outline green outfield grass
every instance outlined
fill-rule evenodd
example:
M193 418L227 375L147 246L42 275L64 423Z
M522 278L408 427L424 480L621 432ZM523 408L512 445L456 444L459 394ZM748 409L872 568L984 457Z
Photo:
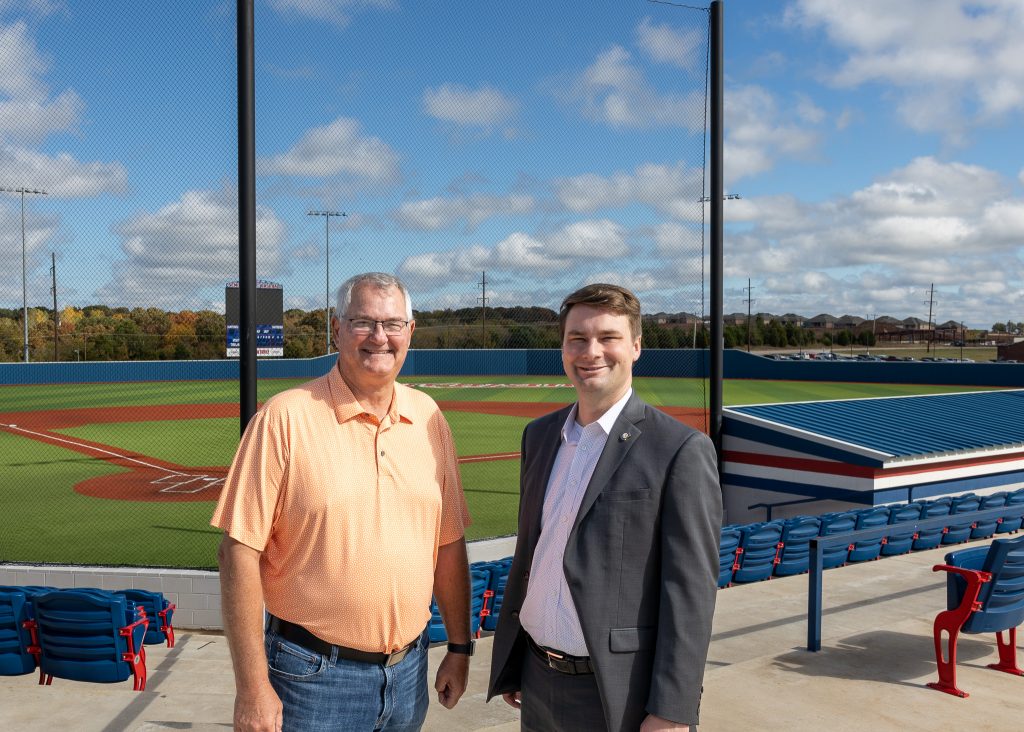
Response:
M108 462L18 435L0 432L0 494L4 509L0 524L0 561L200 567L213 567L219 532L208 526L213 502L161 503L97 499L74 493L73 486L84 479L123 471ZM236 419L191 419L185 418L165 421L88 424L59 431L68 438L101 443L126 454L146 456L188 467L227 466L237 446L238 424ZM0 424L5 413L90 407L122 407L237 402L239 386L233 381L0 387ZM470 539L513 534L518 510L518 459L462 463L461 473L473 524L466 533ZM741 380L723 384L726 405L969 391L975 388L913 385ZM526 418L452 411L446 412L460 456L517 451ZM438 400L467 401L568 403L575 397L571 388L432 388L417 387ZM706 386L696 379L640 378L634 381L638 394L656 406L701 406ZM405 383L567 383L564 376L498 377L403 378ZM258 392L261 401L301 380L261 380ZM174 414L188 415L187 406Z

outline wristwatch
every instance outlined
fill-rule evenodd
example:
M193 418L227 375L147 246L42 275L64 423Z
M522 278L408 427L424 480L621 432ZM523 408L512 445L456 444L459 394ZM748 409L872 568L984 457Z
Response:
M459 644L449 642L447 645L447 652L452 653L473 656L475 648L475 640L471 639L469 643Z

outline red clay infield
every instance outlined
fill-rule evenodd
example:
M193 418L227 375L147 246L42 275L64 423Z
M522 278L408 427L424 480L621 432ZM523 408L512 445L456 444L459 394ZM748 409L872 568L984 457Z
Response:
M238 403L163 405L105 408L90 408L25 412L0 413L0 425L7 431L68 449L125 468L124 472L94 477L75 485L75 492L92 497L119 500L161 502L215 501L227 471L227 466L187 467L143 455L133 454L115 447L58 434L56 430L88 424L239 417ZM534 418L564 407L563 403L471 401L446 401L437 402L442 410ZM699 430L705 430L705 415L702 409L676 407L660 407L664 412ZM461 456L459 463L519 459L519 452Z

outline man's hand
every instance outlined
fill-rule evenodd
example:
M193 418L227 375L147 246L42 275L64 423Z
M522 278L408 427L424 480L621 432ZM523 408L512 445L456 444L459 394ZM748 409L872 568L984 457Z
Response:
M689 725L675 722L650 714L648 714L644 720L640 728L640 732L686 732L690 729Z
M239 690L236 694L234 708L234 732L281 732L283 720L282 713L282 703L271 685L267 683L254 692L243 692Z
M470 656L463 654L459 654L448 652L441 662L437 672L435 683L435 689L438 693L438 701L445 707L449 709L453 708L465 692L468 682Z
M505 702L517 710L521 708L521 691L516 691L514 692L507 692L502 694L502 697Z

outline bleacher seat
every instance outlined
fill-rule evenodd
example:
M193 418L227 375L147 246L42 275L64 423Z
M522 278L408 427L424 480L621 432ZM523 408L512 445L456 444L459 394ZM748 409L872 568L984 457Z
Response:
M746 525L741 528L741 538L736 569L733 574L733 582L744 583L765 580L772 576L781 538L782 528L782 521L772 521Z
M1020 516L1011 517L1007 516L997 526L996 533L1011 533L1021 529L1024 524L1024 517ZM1017 506L1024 503L1024 488L1007 494L1005 504L1007 506Z
M947 554L945 564L933 566L933 571L947 571L947 610L936 615L933 631L939 681L927 684L932 688L960 697L968 697L956 684L956 661L958 633L996 633L999 662L988 667L1023 677L1024 671L1018 666L1016 656L1016 629L1024 620L1024 536L1014 539L996 539L990 546L965 549ZM942 634L947 634L948 650L943 655ZM1004 642L1003 633L1008 631L1008 637Z
M143 607L150 621L144 640L146 645L166 642L168 648L174 648L173 612L176 608L175 604L170 603L161 592L154 592L138 589L125 589L115 591L124 595L130 600Z
M820 519L814 516L798 516L784 520L780 542L782 546L776 559L774 574L778 576L792 575L807 572L809 568L809 541L819 535L820 527Z
M888 556L907 553L911 551L916 532L912 530L895 531L887 536L883 544L881 552L882 556ZM921 515L922 503L909 503L900 506L890 507L889 520L889 525L917 521Z
M0 586L0 675L18 675L31 673L36 667L36 658L28 649L34 645L28 628L24 625L29 618L26 593L19 587Z
M970 540L990 538L995 533L1000 522L999 518L984 519L976 521L970 535ZM1006 500L1008 494L1004 491L980 497L980 501L979 510L989 510L1005 506Z
M877 506L871 508L861 509L853 512L856 516L856 530L875 528L888 525L890 509L886 506ZM883 536L875 539L862 540L855 542L849 553L847 561L852 562L870 561L879 558L883 547Z
M487 600L486 613L481 616L480 629L487 631L492 631L496 629L508 576L511 565L511 556L503 559L484 563L490 570L490 578L487 590L490 594Z
M834 512L823 514L820 518L820 536L826 536L853 531L857 524L857 515L852 512ZM822 569L828 569L841 566L847 562L850 550L850 545L827 547L823 552Z
M718 588L724 588L730 586L732 582L734 568L737 562L737 555L736 551L739 547L742 534L740 525L726 525L721 529L719 551L719 569Z
M33 621L37 629L40 655L40 683L49 684L54 677L83 681L114 683L133 677L135 690L145 690L146 672L143 641L148 623L145 617L127 624L124 620L138 614L136 607L124 595L89 589L50 591L39 595L33 601L35 617Z
M919 530L912 544L912 549L916 551L937 548L942 542L945 527L935 527L933 528ZM937 499L919 502L921 506L920 519L949 515L952 499L948 497L943 497Z
M950 505L950 520L941 538L941 543L946 544L962 543L969 540L974 527L974 519L972 514L978 511L981 504L981 498L973 493L969 493L952 497ZM952 518L962 514L971 514L964 518Z

